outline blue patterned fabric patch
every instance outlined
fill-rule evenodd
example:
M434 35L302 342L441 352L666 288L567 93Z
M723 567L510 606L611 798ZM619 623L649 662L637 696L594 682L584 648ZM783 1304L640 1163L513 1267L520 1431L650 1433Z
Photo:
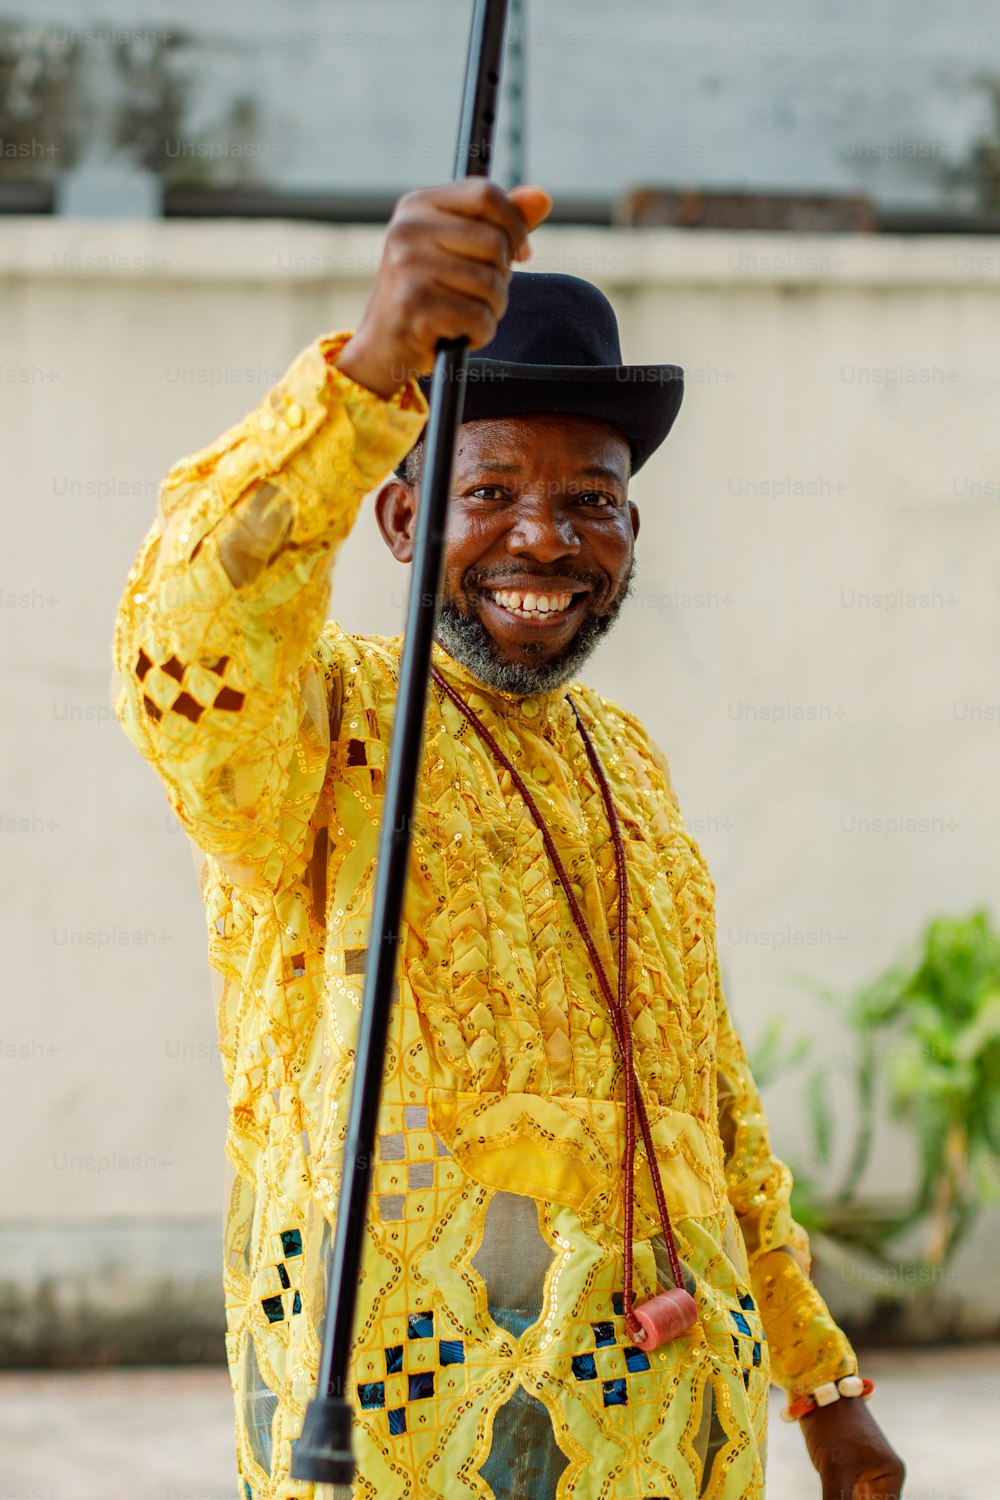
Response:
M425 1346L414 1348L408 1362L406 1355L407 1342L383 1347L386 1377L406 1375L406 1403L432 1399L436 1396L435 1378L440 1369L455 1371L445 1377L450 1394L461 1390L465 1376L461 1369L466 1363L465 1340L458 1338L442 1338L437 1341L437 1364L432 1368L427 1368L433 1352ZM431 1310L406 1315L407 1341L430 1340L434 1334L434 1314ZM384 1380L358 1386L362 1406L385 1408L387 1399ZM407 1433L406 1407L398 1406L387 1411L388 1431L393 1437ZM408 1371L403 1368L408 1364L420 1364L423 1368ZM399 1387L389 1385L389 1396L394 1396ZM428 1417L422 1416L418 1420L425 1423ZM369 1393L367 1401L362 1391Z
M739 1330L748 1336L752 1336L752 1331L745 1317L740 1313L731 1310L731 1315Z
M646 1354L640 1349L630 1346L625 1349L626 1368L631 1372L642 1372L650 1369L650 1363Z
M615 1343L615 1333L614 1324L609 1321L602 1321L591 1325L594 1332L596 1347L603 1347Z
M284 1312L281 1297L277 1295L262 1299L261 1305L270 1323L273 1323L284 1320Z
M407 1326L407 1333L409 1339L429 1338L433 1336L433 1312L428 1312L408 1315Z
M603 1385L603 1401L605 1407L617 1405L628 1405L626 1383L624 1379L604 1380Z
M580 1381L586 1381L595 1379L597 1374L596 1363L593 1354L583 1354L572 1357L571 1364L574 1376Z
M283 1252L286 1258L291 1258L302 1254L302 1243L301 1232L297 1229L281 1231L280 1237L282 1242Z

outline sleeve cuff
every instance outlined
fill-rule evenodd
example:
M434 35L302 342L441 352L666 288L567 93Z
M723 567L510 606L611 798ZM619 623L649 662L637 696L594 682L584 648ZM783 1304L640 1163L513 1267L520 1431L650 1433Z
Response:
M372 483L394 467L417 441L425 424L429 408L428 403L415 378L411 378L397 388L388 400L355 381L338 368L336 362L345 345L353 335L349 330L319 340L319 350L327 368L326 381L328 390L347 413L356 433L355 463L373 476ZM386 463L387 452L393 455Z
M282 492L292 501L294 542L302 546L317 537L345 536L363 496L398 464L420 437L429 407L415 380L405 383L387 400L361 386L331 364L352 334L344 332L314 341L299 354L277 384L246 419L229 430L212 446L182 461L169 472L160 493L160 515L163 533L161 560L189 560L207 535L227 516L253 486L280 473Z
M858 1372L858 1361L851 1343L836 1323L815 1286L794 1255L781 1248L764 1254L753 1268L752 1281L770 1350L772 1379L786 1390L790 1399L810 1393L821 1385Z

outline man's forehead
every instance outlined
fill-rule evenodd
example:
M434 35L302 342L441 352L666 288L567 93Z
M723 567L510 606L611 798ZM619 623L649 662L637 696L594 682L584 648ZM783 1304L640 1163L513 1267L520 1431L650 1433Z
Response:
M631 453L628 441L622 432L604 419L557 413L547 413L513 417L479 419L461 424L455 467L485 466L515 473L527 468L537 468L540 453L549 458L563 457L571 461L578 473L591 472L625 480L628 476Z

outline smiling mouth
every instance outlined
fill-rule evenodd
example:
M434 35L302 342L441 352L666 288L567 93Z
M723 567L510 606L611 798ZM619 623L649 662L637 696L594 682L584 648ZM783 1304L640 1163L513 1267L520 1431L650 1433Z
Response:
M493 603L517 619L534 622L553 622L566 616L586 597L586 592L575 593L567 591L540 592L505 589L501 590L487 590L485 596Z

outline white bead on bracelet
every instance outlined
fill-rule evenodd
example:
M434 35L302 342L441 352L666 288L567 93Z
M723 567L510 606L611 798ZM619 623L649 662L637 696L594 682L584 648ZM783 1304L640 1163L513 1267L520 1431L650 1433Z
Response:
M841 1397L856 1397L861 1395L863 1390L863 1381L859 1375L843 1377L840 1381L827 1383L815 1389L812 1394L817 1405L824 1406L832 1403Z

